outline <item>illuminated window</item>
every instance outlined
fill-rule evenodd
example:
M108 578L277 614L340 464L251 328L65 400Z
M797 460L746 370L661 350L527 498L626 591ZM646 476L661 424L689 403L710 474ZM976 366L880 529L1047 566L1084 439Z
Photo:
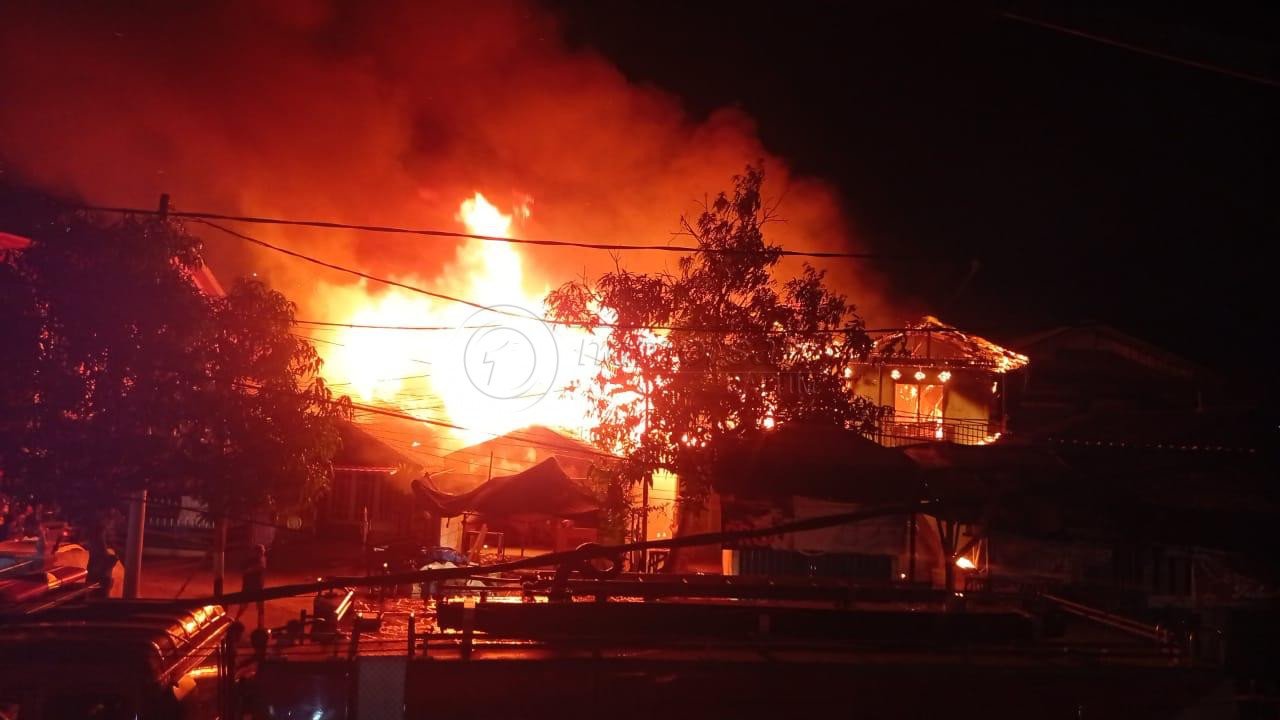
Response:
M895 420L900 423L909 423L941 420L943 418L944 386L937 384L924 384L898 383L895 387Z

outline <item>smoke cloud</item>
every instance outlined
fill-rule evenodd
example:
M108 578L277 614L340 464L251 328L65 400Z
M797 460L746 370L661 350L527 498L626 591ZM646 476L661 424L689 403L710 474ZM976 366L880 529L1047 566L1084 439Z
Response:
M633 84L598 53L568 50L552 17L534 5L517 2L363 4L296 0L289 2L217 4L217 8L103 3L69 9L64 3L10 3L0 10L0 162L20 178L97 203L149 207L166 191L178 208L456 229L458 202L478 191L506 210L530 200L531 217L514 228L519 235L589 241L668 242L681 214L691 214L748 162L765 161L772 199L781 201L772 237L791 248L849 248L851 243L830 188L817 180L789 175L784 160L770 155L756 137L751 119L733 108L691 119L676 98L657 88ZM250 233L378 274L432 278L449 267L458 244L441 240L257 227ZM316 277L338 285L351 280L237 245L208 232L211 263L219 275L265 274L309 311ZM550 285L613 267L609 254L524 249L526 268ZM867 310L874 281L846 262L831 265L841 288ZM630 252L621 261L632 270L653 270L673 262L674 256Z

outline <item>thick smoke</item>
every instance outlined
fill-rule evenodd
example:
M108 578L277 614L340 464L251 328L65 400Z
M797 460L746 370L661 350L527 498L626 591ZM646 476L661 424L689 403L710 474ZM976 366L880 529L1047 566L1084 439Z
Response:
M852 248L831 191L819 181L789 175L783 159L772 157L757 139L750 118L730 108L699 119L688 117L677 99L657 88L633 84L599 54L569 50L550 14L524 3L334 3L297 0L290 2L221 4L215 9L161 3L151 7L110 3L70 10L64 3L7 4L0 12L0 165L9 174L98 203L150 207L166 191L178 208L454 229L459 201L479 191L507 210L532 198L531 217L516 228L520 235L575 240L660 243L671 240L680 215L694 213L706 195L725 188L746 163L764 159L783 222L773 226L772 237L792 248ZM400 277L434 278L451 264L457 243L433 239L250 227L255 235L371 272ZM339 285L350 279L239 245L209 232L211 263L223 278L253 270L267 275L314 317L328 304L315 297L316 279ZM611 268L616 260L605 253L524 250L528 269L548 285ZM840 287L867 311L875 304L869 278L849 263L830 263ZM673 255L629 253L621 261L634 270L652 270L673 262Z

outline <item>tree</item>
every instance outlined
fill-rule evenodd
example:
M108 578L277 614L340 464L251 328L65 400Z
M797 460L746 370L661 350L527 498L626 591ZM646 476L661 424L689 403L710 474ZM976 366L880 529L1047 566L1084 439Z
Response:
M681 502L700 504L708 493L711 467L720 442L797 421L826 423L846 428L867 429L878 414L873 404L851 392L851 364L865 357L871 345L855 307L825 286L824 273L806 264L797 276L781 281L775 277L781 248L766 241L764 231L771 218L761 202L762 169L751 167L734 179L734 192L717 196L693 223L682 218L682 229L696 241L699 251L681 259L675 274L639 274L620 268L593 281L571 282L552 292L546 300L551 317L594 331L610 326L597 373L585 390L592 401L595 442L626 459L607 469L614 482L630 487L650 480L653 471L662 467L680 475Z
M208 297L195 286L191 275L201 267L201 242L178 223L158 218L126 218L113 222L66 209L38 193L0 187L0 230L31 239L31 246L0 261L0 293L5 301L4 325L6 374L0 388L5 407L0 423L0 466L9 482L61 503L82 518L140 488L191 494L206 500L216 512L243 512L276 497L292 504L306 504L324 485L338 441L336 421L349 416L349 403L334 399L319 377L320 361L311 345L292 334L294 305L256 280L239 280L225 297Z
M241 512L275 502L304 507L322 492L329 474L331 460L339 445L336 420L349 419L349 399L335 399L318 374L322 363L311 344L293 333L295 306L282 295L256 280L240 279L225 297L213 299L210 329L201 339L207 370L203 387L191 396L192 411L181 434L182 456L189 465L197 494L207 500L215 511Z

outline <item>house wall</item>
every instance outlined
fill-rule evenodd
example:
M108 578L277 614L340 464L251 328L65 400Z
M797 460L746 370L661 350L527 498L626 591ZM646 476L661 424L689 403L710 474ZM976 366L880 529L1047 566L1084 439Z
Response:
M409 532L413 505L412 498L405 490L404 483L397 481L387 469L353 468L335 468L332 483L323 503L319 521L321 531L340 537L360 538L365 507L368 511L370 539L395 537Z
M999 380L999 376L993 373L956 369L951 371L951 378L945 383L944 419L973 420L991 420L999 414L998 395L991 392L991 382ZM911 377L917 368L904 364L900 365L869 366L856 378L853 389L854 393L869 400L879 406L893 407L897 384L917 384ZM889 374L893 368L900 369L905 377L899 381L894 381ZM937 369L929 369L930 378L922 384L939 384L930 380L936 377Z
M992 382L999 382L992 373L973 373L962 371L954 371L951 379L946 385L946 398L944 408L944 420L955 420L979 422L990 422L999 418L999 406L994 402L999 396L991 392Z
M918 441L927 441L937 439L966 444L975 444L981 441L989 441L988 435L1003 430L1003 414L1002 395L1005 391L1006 377L999 374L981 370L952 369L948 380L942 383L937 380L938 368L923 369L928 377L919 383L913 378L918 367L904 363L899 364L865 367L854 382L854 392L879 406L894 409L898 385L944 385L942 438L938 438L931 429L917 424L915 428L907 427L910 423L894 425L892 420L886 421L884 442L892 444L912 441L919 434ZM897 368L903 376L897 381L893 380L890 373ZM997 392L992 392L992 383L996 384Z

